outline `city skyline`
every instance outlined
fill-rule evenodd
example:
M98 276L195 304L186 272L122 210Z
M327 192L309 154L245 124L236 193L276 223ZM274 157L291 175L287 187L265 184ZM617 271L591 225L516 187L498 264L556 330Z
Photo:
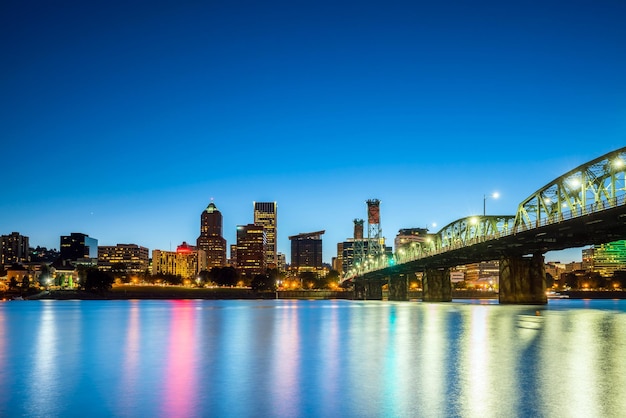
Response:
M0 28L7 65L0 70L0 134L5 161L3 198L0 202L0 234L16 232L29 237L31 245L58 249L60 237L77 231L98 239L100 245L132 244L169 251L184 241L194 243L200 229L198 216L213 199L223 215L223 232L229 246L236 242L236 226L254 222L250 202L277 202L280 208L277 250L290 256L289 236L324 229L323 261L329 264L338 244L353 235L353 218L366 218L367 199L380 199L381 228L389 246L402 228L428 228L433 232L459 218L483 212L483 203L487 214L515 214L519 202L555 178L581 164L624 145L626 137L626 49L626 4L614 0L595 4L549 3L505 4L501 2L455 3L385 2L288 2L204 4L200 2L66 2L54 7L13 2L4 6ZM574 249L557 261L581 260L581 249Z

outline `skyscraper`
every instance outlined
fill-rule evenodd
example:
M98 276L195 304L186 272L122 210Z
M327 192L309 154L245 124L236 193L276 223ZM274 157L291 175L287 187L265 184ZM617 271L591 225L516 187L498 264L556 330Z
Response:
M324 230L308 233L304 233L288 237L291 242L291 268L296 269L298 273L305 271L313 271L322 270L322 240L321 236L326 232Z
M277 255L277 202L254 202L254 225L264 226L267 242L265 256L265 263L268 268L276 268L278 264Z
M266 257L266 230L262 225L249 224L247 225L241 225L237 226L237 242L236 253L237 267L244 278L250 281L255 275L265 273L266 265L265 261Z
M201 227L200 235L197 240L197 248L202 250L206 253L207 261L206 263L208 268L215 267L223 267L226 263L226 241L223 237L222 232L223 219L221 213L212 201L201 215Z

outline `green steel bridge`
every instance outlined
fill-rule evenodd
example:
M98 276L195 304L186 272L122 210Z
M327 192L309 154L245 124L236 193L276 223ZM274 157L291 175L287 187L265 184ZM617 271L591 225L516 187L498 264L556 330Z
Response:
M504 302L502 293L528 293L529 286L536 295L531 297L527 294L514 296L509 303L545 303L545 286L529 284L524 276L541 275L543 270L543 254L548 251L591 245L596 245L626 238L626 146L601 156L566 173L539 189L520 203L516 215L472 216L459 219L447 225L436 233L428 234L424 242L417 242L398 250L390 257L385 255L367 256L350 267L342 280L367 287L365 294L377 299L376 283L389 283L389 278L422 272L444 280L443 289L447 287L446 269L460 265L492 260L501 260L501 288L500 302ZM528 258L531 255L535 260L533 270L541 269L534 274L517 262L511 263L506 260ZM448 299L444 289L444 295L435 295L431 300ZM434 280L430 280L430 288L440 286ZM424 292L428 290L428 279L424 278ZM511 275L516 277L510 284L506 278ZM536 279L545 281L545 277Z

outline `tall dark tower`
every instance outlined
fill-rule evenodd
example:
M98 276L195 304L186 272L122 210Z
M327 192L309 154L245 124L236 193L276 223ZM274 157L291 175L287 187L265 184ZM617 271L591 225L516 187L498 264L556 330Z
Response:
M223 222L222 215L213 202L211 202L201 215L201 230L200 235L197 240L197 248L205 251L207 258L207 267L223 267L226 263L226 241L222 235L222 226Z

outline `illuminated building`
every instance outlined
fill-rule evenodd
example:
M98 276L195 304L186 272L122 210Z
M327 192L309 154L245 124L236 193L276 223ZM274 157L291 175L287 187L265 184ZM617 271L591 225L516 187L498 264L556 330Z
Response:
M115 246L98 246L98 268L105 271L111 271L115 265L123 265L126 272L132 274L145 273L149 266L149 252L148 248L132 244L118 244Z
M611 277L615 271L626 271L626 240L621 240L593 246L589 249L583 250L583 263L589 271L600 273L604 277Z
M305 271L316 271L322 269L322 239L321 237L326 231L315 231L317 232L303 233L288 237L291 242L291 268L299 273Z
M409 228L407 229L400 229L394 240L394 249L397 253L401 249L405 249L411 245L411 243L417 242L418 243L425 242L428 235L428 229L424 228Z
M228 264L231 266L236 266L237 264L236 254L237 252L237 245L235 244L231 244L230 247L230 259L228 260Z
M343 242L337 244L337 256L332 258L332 268L338 272L342 272L343 270Z
M277 267L279 271L286 271L286 255L283 253L279 253L281 252L277 253L278 266Z
M221 213L212 201L201 215L201 228L200 235L197 240L197 247L206 253L207 260L206 264L209 269L212 267L221 267L226 265L226 241L223 237L222 230L223 219Z
M88 235L80 233L72 233L68 236L60 236L60 259L63 264L70 262L81 264L94 264L98 257L98 243L97 239L91 238Z
M29 261L29 238L21 235L17 232L12 232L11 234L0 236L0 264L2 265L9 266L15 263L21 264Z
M237 240L236 253L237 267L243 278L250 280L257 274L264 274L266 270L267 240L266 236L267 232L263 225L249 224L247 225L241 225L237 226Z
M206 269L206 255L203 250L190 246L184 241L175 252L158 250L153 250L152 261L152 274L170 274L182 277L184 279L194 279L199 272Z
M278 264L277 255L277 202L254 202L254 224L265 227L266 237L266 250L265 263L267 267L276 268Z
M467 264L467 265L457 267L458 271L462 271L464 273L465 281L477 284L484 282L486 283L491 282L493 287L497 286L499 279L499 261L495 260L496 261L491 261Z

